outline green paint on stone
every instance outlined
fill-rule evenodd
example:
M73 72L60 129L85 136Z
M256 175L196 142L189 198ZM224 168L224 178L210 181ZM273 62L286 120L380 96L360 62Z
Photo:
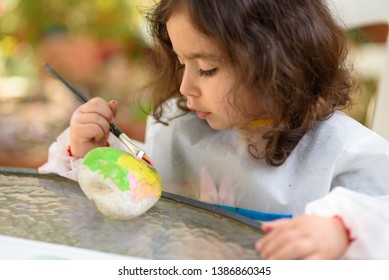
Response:
M116 185L123 191L129 190L130 186L128 180L128 170L124 169L124 168L117 164L119 158L123 155L123 151L107 147L97 148L92 150L84 157L83 162L84 165L88 166L91 171L95 171L102 175L104 179L111 178ZM133 155L127 154L131 157ZM136 161L138 159L132 158Z
M140 183L145 183L152 189L161 189L161 179L156 169L143 161L136 158L132 155L126 152L110 147L100 147L92 150L83 158L83 165L87 166L91 171L96 172L103 176L104 180L110 179L118 186L121 191L125 191L130 190L129 173L131 173L132 177L137 179L131 182L136 183L133 187Z

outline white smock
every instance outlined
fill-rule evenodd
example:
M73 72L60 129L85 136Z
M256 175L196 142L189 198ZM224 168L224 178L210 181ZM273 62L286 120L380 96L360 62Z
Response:
M227 208L255 219L265 221L277 218L291 217L305 213L330 217L336 215L341 216L355 239L350 245L343 258L350 259L389 259L389 142L345 114L337 112L330 118L318 123L314 130L304 136L284 164L278 167L270 166L263 161L254 159L247 151L245 143L237 130L215 131L204 121L198 119L194 114L190 113L170 121L168 126L155 122L153 118L148 119L146 134L145 151L152 160L162 179L163 190ZM66 129L50 147L48 162L38 169L42 173L55 173L77 181L77 169L82 159L76 159L66 154L70 141L69 129ZM109 142L112 147L125 149L118 139L110 135Z

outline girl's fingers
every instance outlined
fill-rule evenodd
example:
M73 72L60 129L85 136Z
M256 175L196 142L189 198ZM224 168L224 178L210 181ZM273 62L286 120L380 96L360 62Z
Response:
M84 138L92 139L94 138L98 141L103 138L104 138L108 137L110 129L110 127L109 123L105 118L100 115L92 113L86 113L88 114L83 114L78 116L77 122L80 129L80 135L83 135Z
M84 132L86 137L85 138L89 143L89 141L96 142L102 141L105 142L106 140L106 134L104 130L99 126L93 123L89 123L81 126L81 128Z
M265 236L256 243L256 250L259 251L262 258L271 259L298 259L303 258L312 250L314 250L314 246L310 245L310 240L298 219L283 219L272 222L263 224L264 230L268 232Z
M309 254L303 259L306 260L321 260L323 259L319 253L315 252L310 254Z
M97 114L103 117L104 118L109 122L113 122L114 118L114 113L112 110L110 105L103 99L99 97L96 97L79 107L78 112L79 110L79 114L85 114L92 113ZM117 105L112 107L115 108L113 109L117 110Z
M315 252L315 247L309 239L301 238L297 238L292 241L286 243L282 246L278 247L276 251L272 252L269 256L269 259L287 259L291 260L306 259L307 257Z
M109 106L112 112L114 117L116 117L116 116L118 109L118 102L116 100L112 100L109 102Z
M272 235L271 232L272 232L274 228L276 228L280 225L282 225L283 224L278 221L275 221L271 222L263 222L262 225L262 230L266 232L267 234L262 238L257 241L255 245L256 250L260 251L267 246L268 243L272 240L274 233Z
M265 224L264 228L271 228L271 230L261 239L256 243L255 248L259 252L261 257L267 259L332 259L339 258L346 249L348 244L347 235L335 220L331 218L316 216L304 215L293 219Z
M293 220L289 219L281 219L277 220L269 222L263 222L262 225L262 229L266 232L268 232L275 228L283 227L287 227L291 222Z
M70 122L72 155L77 158L83 157L87 152L96 147L105 146L110 130L110 122L112 122L114 118L114 111L117 110L117 104L112 105L113 111L110 106L104 99L97 97L80 106L73 114Z
M280 253L277 252L281 251L284 246L289 243L293 242L293 240L297 238L296 234L297 233L292 230L287 231L274 229L269 233L264 236L258 243L258 245L256 248L260 251L261 257L265 259L272 258Z

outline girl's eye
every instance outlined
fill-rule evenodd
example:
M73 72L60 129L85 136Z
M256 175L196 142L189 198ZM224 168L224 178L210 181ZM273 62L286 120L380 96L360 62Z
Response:
M200 76L207 77L211 77L216 73L217 69L218 68L214 68L214 69L207 70L203 70L201 69L198 71Z

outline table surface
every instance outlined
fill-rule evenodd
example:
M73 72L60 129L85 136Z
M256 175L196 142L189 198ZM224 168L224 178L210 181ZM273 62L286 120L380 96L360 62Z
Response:
M264 234L260 229L260 223L248 219L231 212L216 208L201 202L164 192L160 200L149 211L137 218L125 221L113 220L102 215L86 197L76 182L54 175L37 174L35 170L6 168L0 168L0 235L83 249L91 250L97 253L105 253L138 258L155 259L259 259L258 255L254 249L254 243Z

